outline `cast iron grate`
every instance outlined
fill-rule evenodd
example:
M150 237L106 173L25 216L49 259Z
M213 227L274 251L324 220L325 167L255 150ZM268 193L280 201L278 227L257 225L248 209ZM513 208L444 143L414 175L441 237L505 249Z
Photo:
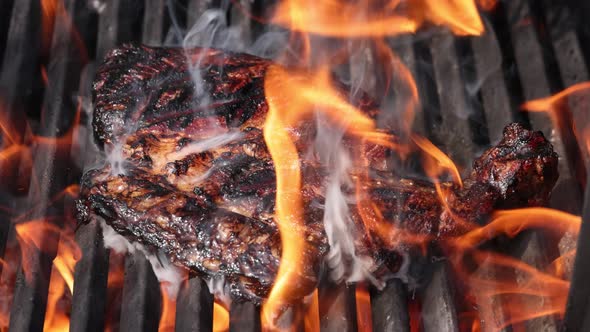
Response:
M391 39L390 43L417 78L426 116L417 120L416 128L442 147L462 166L468 165L473 154L500 137L503 126L510 120L523 120L550 137L562 159L560 177L552 207L578 214L582 211L582 190L585 179L583 160L576 142L576 132L554 127L546 114L524 114L517 109L523 101L547 96L571 85L588 80L585 41L568 9L554 0L499 2L494 12L483 13L489 33L477 38L456 37L446 31L429 37L402 36ZM202 0L124 0L86 1L64 0L69 20L56 20L48 41L41 25L43 9L40 0L0 1L0 92L6 116L18 126L26 116L41 136L57 136L70 124L77 110L76 96L89 101L92 79L97 63L110 48L127 41L139 41L153 45L161 45L172 26L189 28L207 8L222 7L228 11L231 25L246 27L244 38L254 39L262 31L260 23L253 21L233 4ZM109 327L125 331L149 331L158 329L161 306L159 286L148 262L141 254L128 254L124 260L125 278L119 306L112 307L107 291L109 260L116 258L104 246L101 231L95 222L77 229L76 240L84 253L76 268L70 327L72 331L103 331L107 325L106 318L119 319ZM418 293L409 292L401 281L390 281L382 291L371 290L372 319L374 331L410 331L409 303L420 303L422 314L419 328L425 331L458 331L461 327L461 295L445 262L437 262L427 285ZM10 316L10 331L39 331L43 329L51 264L58 247L53 237L46 245L51 249L30 257L34 263L33 279L27 283L20 267L15 280L0 264L0 283L14 285L14 295ZM18 190L18 184L6 182L2 189L14 186L20 199L0 194L1 205L16 211L29 211L33 203L42 207L67 185L78 181L81 171L50 149L40 149L33 160L33 170L41 190L34 197ZM204 282L192 277L177 296L176 331L212 331L213 298ZM321 329L327 331L355 331L357 327L354 286L332 285L325 281L319 291ZM548 248L542 233L526 232L507 250L533 266L543 267L551 257L574 247L576 241L570 238ZM260 331L259 309L250 304L234 304L230 311L230 331ZM15 245L15 231L9 217L2 214L0 224L0 258L7 247ZM548 316L525 322L527 331L558 331L561 323L554 317ZM570 102L570 113L559 119L563 122L586 121L585 102L579 100ZM66 200L63 207L35 209L33 217L59 216L72 207L72 200ZM502 314L500 309L495 317L480 317L482 330L492 330ZM265 6L261 2L240 1L239 5L261 15ZM92 165L93 155L71 156L80 165ZM468 117L457 116L456 109L472 109ZM39 74L43 67L50 83L45 87ZM76 45L80 40L85 46L85 57ZM577 319L569 317L572 326L581 326ZM17 179L19 172L17 168L8 170ZM488 298L477 298L478 303L494 301ZM479 273L494 274L493 270L482 269ZM453 139L445 133L455 132Z

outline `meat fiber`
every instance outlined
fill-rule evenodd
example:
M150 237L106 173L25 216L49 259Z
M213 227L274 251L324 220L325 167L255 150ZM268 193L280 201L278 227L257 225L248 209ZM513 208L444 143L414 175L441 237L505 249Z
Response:
M135 45L126 45L110 52L98 71L94 86L94 134L99 144L108 154L118 153L123 165L116 169L111 162L84 175L77 207L80 222L100 218L129 239L144 244L148 250L163 252L173 262L205 278L224 278L234 298L261 301L271 288L280 263L281 243L274 215L276 187L274 165L262 135L262 126L267 110L263 92L263 78L270 61L249 55L228 53L210 49L153 48ZM386 166L386 153L375 146L370 154L370 179L361 185L386 224L394 225L414 234L427 235L435 240L461 234L468 230L462 224L482 224L494 209L545 204L557 179L557 156L549 143L540 132L529 131L517 123L506 127L502 141L488 150L474 162L474 169L462 188L450 183L441 183L446 195L447 208L443 207L433 185L427 182L400 178ZM323 223L327 170L315 159L301 156L307 265L300 267L300 296L309 293L317 283L329 246ZM368 270L376 276L386 276L400 269L402 245L391 247L386 240L366 230L356 205L352 202L349 209L358 233L355 244L356 254L368 262ZM302 152L313 141L315 129L303 128L296 143ZM375 104L364 95L355 103L368 114L374 116ZM349 176L355 177L354 168Z

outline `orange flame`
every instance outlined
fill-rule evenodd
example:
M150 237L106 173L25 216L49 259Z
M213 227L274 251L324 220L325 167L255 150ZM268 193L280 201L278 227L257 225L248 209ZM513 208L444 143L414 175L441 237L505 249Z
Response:
M63 235L60 239L57 255L53 262L53 267L50 280L46 313L44 324L44 331L61 331L68 330L69 326L69 318L66 312L67 308L60 306L60 301L67 293L70 297L73 293L73 286L74 280L73 275L75 266L81 254L79 249L71 237ZM67 286L68 294L65 286Z
M459 172L453 161L430 141L420 136L414 135L412 138L414 142L418 145L424 153L424 167L428 176L436 182L438 182L438 178L445 172L450 173L455 183L457 183L461 188L463 185Z
M570 97L578 96L577 97L588 96L587 91L590 87L590 82L583 82L571 86L562 91L550 96L525 102L521 106L522 111L535 112L543 112L547 114L556 129L565 130L568 128L576 129L577 124L568 118L571 116L566 112L568 108L566 103ZM585 135L588 128L578 128Z
M221 304L215 301L213 311L213 332L227 332L229 329L229 311Z
M563 254L552 262L547 269L548 273L559 278L563 279L567 279L567 271L573 267L573 260L577 250L573 249Z
M501 234L512 237L527 229L537 228L549 231L555 234L563 234L567 232L578 234L581 222L581 217L560 211L546 208L535 207L503 211L499 211L493 214L491 222L485 226L474 230L449 241L457 247L452 248L451 261L460 278L464 279L473 292L477 292L478 296L491 297L500 297L506 320L501 322L490 322L499 330L504 327L538 317L555 314L560 315L564 313L568 290L569 282L565 280L564 265L565 261L573 257L575 250L570 251L557 259L543 271L528 265L518 259L491 252L476 250L472 249L483 242ZM495 272L492 278L487 275L473 274L469 272L463 259L467 254L473 262L481 263L493 268ZM480 308L480 312L493 312L494 308Z
M175 327L176 299L176 295L170 295L168 288L166 283L161 283L160 286L162 302L162 310L159 323L158 332L170 332L174 331Z
M537 228L541 228L562 234L568 231L571 231L577 234L581 223L581 217L564 212L547 208L523 208L496 212L492 217L491 222L480 228L475 229L468 233L455 239L455 243L464 248L471 248L500 234L504 234L510 237L513 237L526 229Z
M18 246L12 241L8 242L4 254L4 260L0 259L0 269L2 270L0 274L0 331L8 331L11 306L13 298L13 290L14 282L16 279L19 262L21 254L18 251Z
M269 112L264 127L264 138L270 152L275 165L277 186L276 203L276 219L280 233L282 246L281 261L274 285L267 301L263 308L263 317L265 321L265 325L272 326L280 307L293 296L291 287L299 278L300 264L305 264L305 258L303 254L305 246L302 213L303 207L300 194L301 180L299 157L297 150L289 135L287 128L291 121L287 123L277 107L273 87L279 82L268 83L277 78L273 74L273 68L269 68L265 84L265 90L269 107ZM299 113L289 112L294 115Z
M57 0L41 0L42 18L42 33L43 49L48 51L51 45L51 44L56 17L56 14L61 12L63 9L61 1Z
M402 124L401 129L403 134L407 135L411 132L415 117L415 111L419 103L419 95L417 86L412 74L406 65L402 61L382 39L375 39L374 42L377 52L377 56L380 62L384 64L386 73L394 73L396 80L393 84L391 81L391 75L387 76L386 92L391 86L395 90L395 94L400 104L400 108L402 111L401 120Z
M73 288L73 271L75 263L81 256L81 252L79 248L71 235L65 232L57 226L49 221L44 219L40 219L18 224L15 227L21 249L23 269L27 280L31 280L32 263L29 258L33 256L35 251L39 250L47 252L52 250L51 243L56 243L58 238L60 239L58 248L56 267L70 286L71 291Z
M328 115L329 119L353 135L359 136L368 141L395 149L402 149L399 145L395 144L389 135L377 131L373 121L345 100L338 91L332 87L328 72L321 69L315 76L302 72L290 72L279 66L272 66L267 69L264 87L269 109L263 132L266 143L275 165L277 181L276 208L276 219L280 233L282 246L281 261L274 285L267 301L263 308L263 315L266 326L271 326L282 306L288 303L296 295L301 279L299 275L301 265L306 264L304 253L306 248L302 215L301 180L299 155L290 131L302 119L309 116L316 110ZM288 89L283 85L288 81Z
M356 305L357 323L359 332L368 332L373 331L371 311L371 305L369 292L366 284L357 284L355 291Z
M304 318L304 323L305 331L320 331L319 308L318 291L317 287L311 295L306 310Z
M461 35L480 35L484 29L474 0L448 0L444 1L428 0L409 1L407 6L400 6L401 0L391 0L387 2L372 1L350 2L336 0L316 1L294 0L287 0L280 3L273 19L273 23L285 26L294 31L299 31L335 37L373 37L393 35L415 32L422 25L427 22L448 27L455 33Z
M462 263L455 259L451 260L458 274L466 280L473 291L482 296L491 297L501 297L504 311L507 317L504 322L496 322L498 330L507 326L531 319L549 315L563 315L569 289L569 282L547 273L536 269L517 259L495 253L474 250L470 253L475 261L480 262L487 261L494 266L497 272L493 279L470 275ZM519 275L519 283L514 278L515 270ZM493 310L493 308L481 308L481 310Z
M449 0L445 1L427 0L421 9L428 20L435 24L449 27L455 34L462 35L480 35L484 31L484 27L478 12L476 4L473 0Z
M65 133L58 137L48 137L33 135L28 123L25 123L24 128L19 129L15 122L17 121L8 117L9 112L0 100L0 134L3 139L0 149L0 172L4 172L6 168L18 167L20 170L20 178L17 180L26 182L21 185L28 190L32 190L27 186L32 185L34 193L39 192L38 188L36 187L37 181L33 173L31 172L34 154L41 148L48 148L55 149L58 154L69 152L74 141L74 137L80 123L81 109L81 100L79 100L76 114L71 125ZM15 175L9 174L2 174L3 178L10 179Z
M439 199L444 209L444 213L451 217L458 229L469 231L477 226L472 223L465 220L455 213L449 204L449 198L452 198L451 187L447 184L443 186L441 183L440 178L443 174L448 173L451 175L454 183L461 188L464 186L458 170L453 161L430 141L417 135L412 135L412 139L417 146L423 151L423 166L426 173L433 182Z
M533 100L525 102L521 107L524 111L525 110L532 112L538 112L553 111L558 104L565 98L571 95L583 92L590 88L590 82L582 82L569 87L566 89L558 93L548 97Z
M40 2L42 11L41 24L42 49L46 54L50 50L53 40L53 35L56 24L60 23L64 25L71 36L73 44L74 44L79 52L80 60L85 64L88 60L88 54L83 39L75 27L72 19L66 9L62 0L41 0ZM41 75L45 84L47 84L47 75L44 69Z

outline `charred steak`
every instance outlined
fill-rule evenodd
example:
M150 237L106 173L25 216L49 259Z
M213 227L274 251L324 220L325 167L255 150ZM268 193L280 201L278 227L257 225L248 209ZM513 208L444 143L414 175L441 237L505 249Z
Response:
M154 48L137 45L125 45L110 52L99 69L94 84L94 134L100 146L110 155L116 155L121 163L108 162L101 168L88 171L83 177L80 198L77 203L79 221L84 222L99 217L128 239L144 244L148 250L161 250L173 263L187 268L205 278L224 278L234 298L260 301L268 294L279 266L281 250L280 236L274 219L275 181L274 166L261 133L267 109L263 88L263 78L270 61L246 54L234 54L211 49ZM455 222L457 218L472 224L483 223L494 209L545 204L557 179L557 156L549 143L540 132L532 132L516 123L505 128L503 139L474 162L472 172L462 188L450 183L441 184L447 194L448 209L444 208L432 184L397 177L381 162L385 154L372 152L371 175L369 181L363 184L365 191L386 222L415 234L427 235L436 240L464 233L467 229ZM302 294L313 289L329 246L323 222L327 171L314 159L302 158L302 167L307 249L305 253L310 264L301 268ZM377 276L397 271L400 265L398 249L385 245L383 239L368 232L360 231L355 243L356 254L371 262L369 270ZM359 230L364 229L357 207L352 202L349 208L352 221ZM314 130L300 134L299 148L310 144ZM370 113L374 104L363 95L358 103Z

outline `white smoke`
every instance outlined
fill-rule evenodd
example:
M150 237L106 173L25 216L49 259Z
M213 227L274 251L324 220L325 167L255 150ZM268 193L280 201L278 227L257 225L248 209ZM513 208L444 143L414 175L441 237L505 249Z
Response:
M327 257L327 264L330 270L330 277L336 281L356 282L370 278L370 272L371 262L356 254L355 238L358 234L358 230L351 218L349 208L350 201L348 197L353 184L349 176L352 164L348 150L343 147L342 140L344 132L342 128L332 128L323 126L318 132L314 146L315 153L326 168L329 175L326 186L323 223L330 247ZM318 126L326 123L320 113L317 114Z
M102 219L97 217L97 218L102 229L105 248L111 249L120 254L131 254L138 253L143 254L150 263L157 279L165 288L170 298L176 298L185 275L182 269L171 263L163 253L159 252L154 253L146 250L144 246L136 242L131 242L126 238L118 233ZM224 304L227 309L231 303L231 298L224 277L212 277L205 280L210 293L214 295L216 299Z
M168 160L178 160L182 159L191 154L196 154L223 146L234 141L238 140L244 136L243 132L236 130L231 130L231 131L213 137L190 143L186 145L181 149L172 153L167 155Z
M114 175L125 175L125 167L124 169L125 159L123 153L124 140L116 142L112 145L105 146L106 160L107 163L110 164L111 173Z
M175 298L184 279L182 270L170 262L164 254L148 252L143 245L136 242L132 243L123 236L118 233L102 219L97 218L102 228L105 247L111 249L120 254L131 253L129 254L139 253L143 254L148 259L159 282L163 284L170 297Z
M287 31L270 28L252 41L248 37L251 31L245 31L244 26L238 25L230 25L226 17L226 13L220 9L207 9L188 31L182 41L182 47L186 49L198 47L205 48L214 48L237 52L243 52L267 58L274 58L287 49L288 45L288 35Z
M224 304L224 308L229 308L232 302L228 288L227 290L227 285L223 276L213 277L206 280L206 283L211 294L213 294L216 300Z

